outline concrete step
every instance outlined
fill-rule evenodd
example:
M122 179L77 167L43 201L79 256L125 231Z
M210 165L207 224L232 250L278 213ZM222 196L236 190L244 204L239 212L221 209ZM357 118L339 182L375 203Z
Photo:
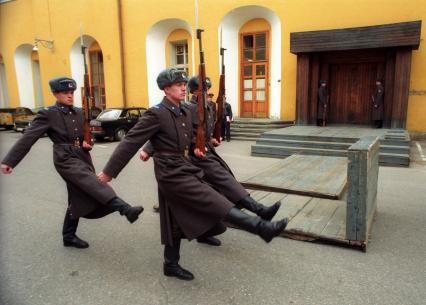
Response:
M232 138L237 137L244 137L248 138L257 139L259 138L259 134L257 133L241 132L232 132L231 130L231 136Z
M231 133L234 132L245 132L261 134L265 132L270 131L269 129L265 128L231 128Z
M352 143L352 144L358 141L358 139L356 138L335 137L327 136L302 135L292 134L281 134L269 132L267 132L262 135L262 138L275 139L299 140L302 141L316 141L329 142L348 143Z
M346 150L353 144L351 143L328 142L318 141L308 141L298 140L276 139L271 139L260 137L255 144L277 146L298 147L302 147L316 149L314 148L321 149ZM384 145L380 144L380 152L386 153L403 154L409 154L409 146L402 146Z
M300 147L326 149L346 150L353 144L351 143L330 142L318 141L310 141L295 139L272 139L261 137L257 140L256 144L265 145L277 146Z
M267 119L250 119L239 118L235 119L234 118L234 122L231 124L251 125L278 125L282 126L283 125L294 125L294 122L292 121L271 120Z
M347 150L314 148L304 147L281 146L265 145L256 144L251 146L251 156L257 156L279 158L284 158L293 154L321 155L334 156L339 156L343 157L347 156ZM380 165L399 166L409 166L409 154L405 154L387 153L380 152L379 159Z
M254 141L252 142L256 141L257 138L251 137L236 136L232 136L231 138L232 142L233 140L244 141Z
M293 125L279 124L245 124L235 123L235 122L231 124L231 129L234 128L239 128L262 129L266 129L270 130L284 128Z

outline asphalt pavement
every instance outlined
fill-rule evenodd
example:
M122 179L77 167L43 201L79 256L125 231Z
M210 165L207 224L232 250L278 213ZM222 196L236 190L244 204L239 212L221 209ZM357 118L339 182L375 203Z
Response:
M52 160L52 144L48 138L41 138L10 176L0 175L0 305L154 305L161 304L184 305L223 305L298 304L317 305L382 304L391 305L426 304L426 142L414 142L412 146L412 162L410 168L380 167L377 214L367 252L334 246L277 238L267 245L258 237L239 230L229 229L221 236L222 246L216 247L186 241L182 242L181 265L194 273L195 280L188 282L162 276L162 248L160 241L159 216L151 210L158 198L152 160L144 163L135 156L112 185L120 197L133 204L142 204L146 210L136 223L130 224L117 213L98 220L81 219L77 234L90 243L90 248L82 250L62 247L61 228L67 200L66 185L55 171ZM270 165L275 159L250 157L250 142L232 141L223 143L219 150L238 178ZM97 170L101 170L117 143L103 142L96 145L91 153ZM0 131L0 159L21 135L16 132Z

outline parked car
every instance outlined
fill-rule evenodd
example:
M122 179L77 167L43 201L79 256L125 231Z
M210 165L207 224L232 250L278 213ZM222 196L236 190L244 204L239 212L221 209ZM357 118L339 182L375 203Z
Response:
M25 132L26 128L27 128L31 125L39 110L43 109L43 107L39 107L31 110L33 114L29 114L25 116L15 119L14 126L14 130L17 132Z
M14 124L16 120L26 119L26 118L34 115L34 113L29 108L25 107L19 107L15 108L6 108L0 109L0 127L10 130L14 128Z
M146 110L146 108L140 107L134 107L130 108L111 108L103 110L98 116L98 117L90 122L90 129L92 134L97 140L107 138L111 140L121 141L127 133L137 122L140 117Z

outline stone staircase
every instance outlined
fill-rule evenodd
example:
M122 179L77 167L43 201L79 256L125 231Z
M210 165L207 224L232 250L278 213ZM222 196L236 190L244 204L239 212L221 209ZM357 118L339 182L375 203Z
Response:
M267 119L241 118L234 118L234 122L231 125L231 136L232 140L238 140L255 141L259 138L262 133L276 129L292 126L294 125L294 121L286 121Z
M267 133L262 134L261 136L251 148L251 156L259 156L281 158L285 158L293 154L319 155L334 156L347 156L347 149L360 138L347 137L310 135L304 135L277 133ZM410 140L408 132L404 130L391 129L387 131L379 137L380 146L379 157L379 164L382 165L408 167L410 160L409 156L410 152Z

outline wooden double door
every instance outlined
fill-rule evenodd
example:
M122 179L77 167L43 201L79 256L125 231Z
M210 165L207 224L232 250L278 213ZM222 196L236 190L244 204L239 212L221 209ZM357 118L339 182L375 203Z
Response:
M329 101L328 122L332 124L352 124L369 125L372 121L372 113L373 107L372 96L376 87L375 83L378 76L378 72L380 63L371 63L332 64L329 65L329 93L330 99Z

